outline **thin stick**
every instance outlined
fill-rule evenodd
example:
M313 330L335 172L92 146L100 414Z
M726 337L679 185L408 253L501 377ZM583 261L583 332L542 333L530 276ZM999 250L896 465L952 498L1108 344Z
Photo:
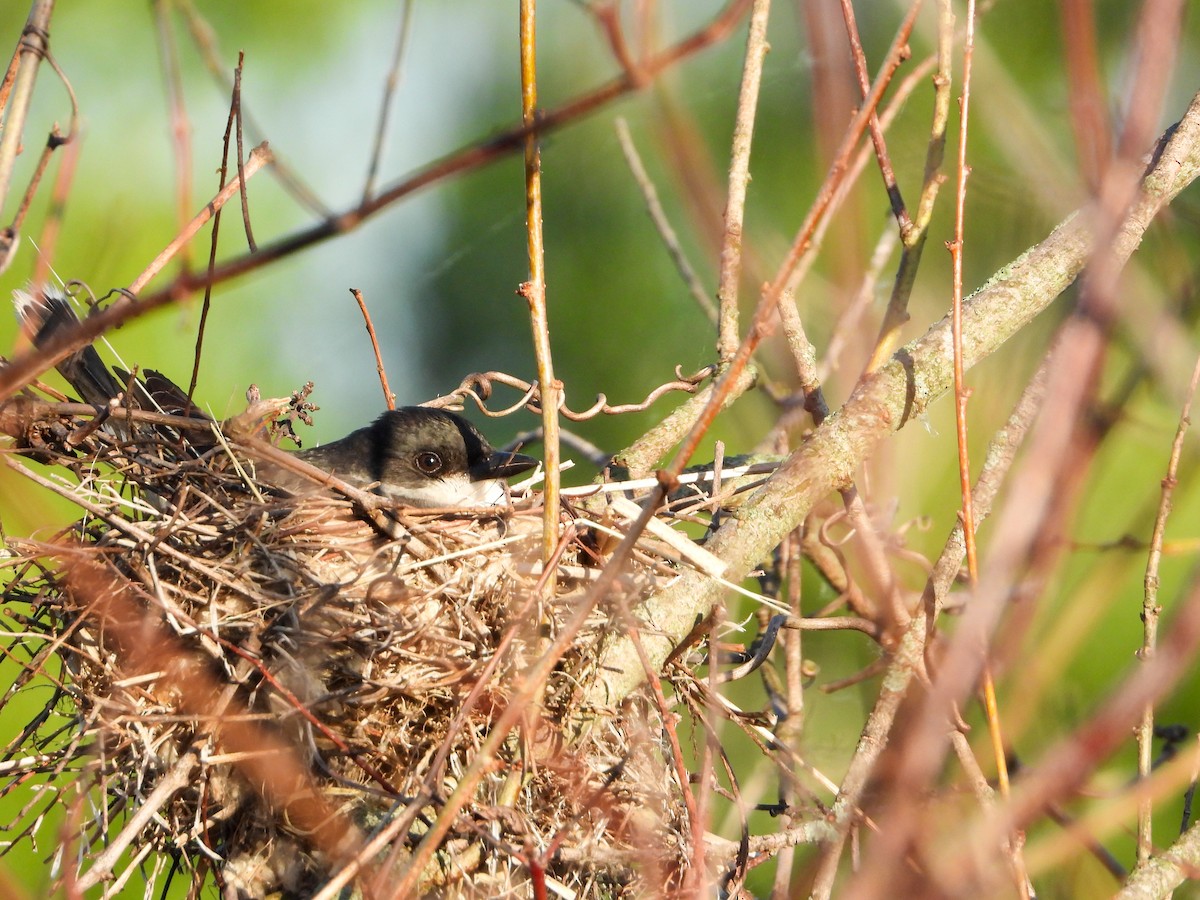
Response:
M79 107L78 100L72 85L47 48L43 53L45 60L59 79L68 96L71 108L70 121L67 134L63 136L56 123L52 128L36 170L28 186L10 226L13 235L20 235L26 216L36 194L45 170L54 151L65 145L73 144L78 131L79 115Z
M965 385L962 338L963 262L963 239L965 227L965 195L970 169L967 163L971 74L974 49L975 17L975 0L968 0L962 63L963 69L956 170L954 238L948 245L952 264L952 327L954 404L962 506L960 516L962 524L969 582L973 589L978 585L978 561L975 534L976 524L973 506L968 442L967 407L969 392ZM990 664L985 660L983 665L981 690L996 771L1000 796L1008 798L1010 790L1004 740L1000 720L995 686ZM1007 844L1018 896L1029 897L1029 883L1020 849L1022 842L1018 835L1010 835Z
M173 302L179 296L169 288L139 300L131 299L130 294L135 293L175 255L182 243L194 236L211 215L237 193L239 179L235 179L210 202L181 235L176 238L134 283L126 294L100 312L89 316L79 324L48 343L45 347L18 357L0 372L0 400L5 399L74 351L94 341L97 337L139 315ZM253 149L245 169L245 178L250 178L264 165L270 161L270 153L265 144ZM180 277L186 281L193 277L186 274Z
M561 452L558 430L558 401L563 387L555 378L550 344L546 295L540 147L537 134L531 130L525 139L525 174L527 245L530 277L518 291L528 302L538 374L543 424L543 455L546 477L544 488L542 559L546 565L554 557L559 538L559 497ZM537 118L536 45L536 0L520 0L520 58L523 126L532 126ZM549 595L554 594L554 581L552 576L545 587Z
M787 747L801 747L804 726L803 628L787 628L781 637L784 668L783 683L774 687L775 692L782 694L786 712L782 714L775 730L778 741ZM787 593L786 600L793 622L802 623L802 536L799 528L781 543L779 564ZM803 817L795 813L800 795L795 784L787 776L791 769L783 758L778 758L776 764L780 770L780 800L784 807L780 817L779 833L784 834L801 823ZM786 897L793 872L795 854L793 848L785 847L779 852L772 896ZM767 666L763 679L769 679L776 670Z
M51 191L49 209L43 223L37 246L37 254L32 281L33 284L45 284L49 279L66 208L71 191L82 145L76 141L71 141L65 147ZM4 264L0 262L0 270Z
M372 346L377 366L377 370L388 410L395 410L395 395L390 389L376 333L362 293L359 289L352 288L350 291L354 297L361 311Z
M910 231L913 226L898 185L887 149L884 134L877 113L872 113L868 122L869 132L891 206L902 236ZM856 75L863 98L869 95L870 83L865 56L851 0L840 0ZM913 7L918 7L921 3L917 0Z
M54 5L53 0L35 0L25 26L17 53L16 73L12 81L12 88L5 111L5 126L0 136L0 204L7 198L16 158L21 148L25 124L32 98L38 66L48 47L50 20Z
M866 367L865 372L874 372L891 357L898 343L901 329L908 320L908 305L925 244L936 198L942 181L941 169L944 157L946 135L950 115L954 34L953 8L943 2L939 6L939 17L936 58L937 71L934 77L934 104L929 141L927 145L922 191L918 201L914 227L901 235L904 248L874 350Z
M626 161L642 194L647 210L675 265L696 303L714 325L718 324L718 311L712 300L706 292L699 276L689 260L659 200L657 191L634 145L627 122L623 117L618 117L613 124Z
M718 738L713 720L717 718L711 702L705 703L698 714L704 722L705 739L698 766L699 780L698 790L693 791L687 779L687 770L683 762L673 718L663 696L660 678L653 678L651 682L665 722L669 724L667 731L679 781L689 818L692 842L690 863L683 882L685 895L699 897L706 894L707 868L705 836L710 829L712 786L716 776L712 760L719 754ZM709 620L707 629L708 687L712 696L719 692L719 669L716 663L718 656L719 625L723 624L722 608L718 606ZM650 669L650 663L642 648L643 664ZM636 627L629 632L636 636ZM636 646L641 647L641 642L637 641Z
M254 253L258 248L253 233L249 208L249 202L245 169L245 155L243 125L241 84L244 65L244 54L239 52L237 66L235 70L232 107L236 136L236 159L239 177L239 188L244 230L249 252ZM210 261L209 272L213 268Z
M809 211L775 277L764 293L777 300L789 282L791 274L806 251L817 224L832 202L848 168L850 155L866 130L894 73L907 56L907 46L919 9L919 3L914 3L899 27L875 82L860 108L848 126L841 145L819 194Z
M366 203L372 196L377 178L388 127L388 122L393 100L400 81L400 72L410 33L413 5L412 0L405 0L392 60L385 81L376 131L361 198L361 202Z
M239 115L241 77L243 54L239 53L238 65L235 71L234 84L226 127L223 138L223 148L218 185L219 190L225 187L227 178L230 147L235 121ZM206 326L211 308L212 286L206 285L202 302L195 343L192 371L187 396L190 405L198 383ZM214 212L207 267L210 273L215 265L221 220L221 209ZM241 157L240 127L238 133L238 161L239 181L242 186L241 196L244 205L246 200L244 167ZM246 217L248 235L249 233L248 213Z
M1143 642L1137 657L1145 664L1155 656L1158 643L1158 626L1161 609L1157 601L1159 585L1159 573L1166 523L1171 511L1174 492L1178 482L1178 470L1185 435L1190 425L1191 408L1200 380L1200 358L1194 367L1168 462L1167 472L1161 483L1161 497L1153 528L1147 560L1141 616L1143 623ZM1154 730L1154 707L1147 704L1136 732L1138 748L1138 777L1144 780L1151 776ZM1152 811L1152 797L1146 795L1139 801L1137 841L1138 864L1145 864L1153 850Z
M970 89L970 78L974 31L974 0L968 0L966 35L963 50L963 87L959 103L960 113L957 157L954 220L954 237L947 245L952 264L952 312L953 386L961 500L962 504L960 515L963 528L968 574L972 585L978 584L978 563L975 536L975 518L972 504L967 419L968 392L965 385L962 340L963 262L963 237L965 225L965 205L966 185L970 172L966 159ZM999 774L1002 793L1008 793L1007 773L1001 762ZM985 676L985 693L991 688L990 677ZM950 9L948 1L943 8Z
M723 232L720 253L720 269L717 294L719 305L717 356L723 366L733 359L739 345L738 308L738 286L742 268L742 248L746 194L749 182L749 162L763 63L767 50L766 32L771 0L755 0L752 10L733 134Z
M42 47L41 55L59 78L69 97L71 108L70 124L66 136L62 135L57 125L53 126L37 165L11 223L0 231L0 272L4 272L13 260L13 255L18 247L25 218L41 183L42 178L55 150L64 145L74 146L79 118L78 100L71 84L50 53L47 45ZM53 238L57 233L57 227L61 220L61 206L51 205L42 237ZM71 182L76 151L64 162L65 176L56 181L56 188L63 188ZM46 245L40 245L38 249L36 268L39 273L51 268L45 250ZM20 49L14 57L8 75L14 78L19 68L18 61L21 56ZM4 197L0 194L0 206Z
M613 56L627 76L635 80L646 81L639 62L632 54L621 26L621 10L619 4L611 3L587 3L587 10L593 17L607 40Z
M1107 106L1108 100L1099 54L1094 6L1094 0L1065 0L1058 4L1062 29L1070 119L1080 172L1092 193L1098 192L1105 172L1112 160L1112 128Z
M2 80L0 80L0 116L6 110L20 66L22 45L18 42Z
M197 214L179 234L130 285L128 289L131 294L137 295L195 235L232 197L240 192L243 181L247 180L259 171L262 166L270 162L271 155L266 141L252 150L249 159L237 178L228 183L201 212ZM207 283L212 283L211 279L206 279Z

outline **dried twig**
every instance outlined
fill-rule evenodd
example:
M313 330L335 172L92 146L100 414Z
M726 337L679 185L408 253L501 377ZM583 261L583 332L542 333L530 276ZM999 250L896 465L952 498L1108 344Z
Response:
M542 556L545 564L553 557L559 542L559 521L558 504L561 451L558 434L558 404L564 388L555 377L549 334L549 324L546 291L541 169L541 155L537 133L532 129L538 119L536 51L536 0L520 0L520 58L522 109L522 125L528 129L524 142L525 202L529 280L521 285L518 292L528 303L538 377L538 395L541 401L545 482ZM548 587L553 592L553 581Z
M400 17L400 22L392 59L385 78L378 119L360 202L365 203L370 200L374 192L389 122L389 118L393 99L400 82L401 67L407 47L411 26L413 5L412 0L405 0Z
M385 398L385 402L389 410L394 410L396 397L390 389L376 333L364 300L361 290L351 288L351 292L360 308L372 347L377 366L377 371Z
M742 269L742 248L746 192L749 182L749 162L763 63L768 47L766 35L770 6L769 0L755 0L752 10L732 140L718 281L719 321L717 344L717 357L723 367L732 361L739 343L738 286Z
M613 124L626 162L641 192L649 214L680 275L697 305L715 326L718 320L718 310L704 288L699 276L690 262L659 200L657 191L637 151L625 119L618 117Z
M1161 496L1150 539L1143 588L1142 607L1140 617L1143 623L1143 641L1137 657L1147 663L1154 657L1158 643L1158 628L1161 609L1158 603L1159 574L1166 523L1171 511L1184 439L1191 422L1191 409L1200 379L1200 359L1193 370L1170 452L1166 472L1161 485ZM1154 732L1154 708L1147 705L1137 730L1138 758L1138 774L1141 779L1149 779L1151 772ZM1140 806L1138 814L1138 863L1143 866L1150 858L1153 847L1152 807L1148 796Z

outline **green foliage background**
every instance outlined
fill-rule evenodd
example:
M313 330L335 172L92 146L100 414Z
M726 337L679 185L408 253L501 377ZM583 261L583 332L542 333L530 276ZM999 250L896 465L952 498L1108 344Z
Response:
M526 274L521 161L513 157L421 192L350 233L215 290L198 396L219 417L238 411L250 383L277 397L315 380L320 413L311 440L335 438L383 409L370 348L348 288L366 293L399 402L417 402L450 390L469 372L496 369L534 377L525 303L513 293ZM661 246L618 148L612 118L625 116L676 228L711 293L717 265L713 244L742 55L743 31L670 71L662 82L549 136L543 146L551 333L557 370L576 409L604 391L614 403L636 401L680 367L690 372L712 361L712 335ZM1028 642L1042 649L1030 659L1017 647L1002 691L1024 698L1029 721L1015 737L1018 751L1031 757L1091 709L1135 660L1144 552L1110 545L1126 536L1146 540L1194 351L1197 196L1186 193L1133 262L1108 377L1114 398L1133 374L1144 369L1101 452L1068 536L1078 543L1041 598ZM176 232L175 175L165 90L150 5L81 0L57 9L50 46L78 95L82 114L81 155L54 264L59 278L85 280L98 295L130 282ZM351 206L360 193L400 10L384 2L259 4L197 1L228 73L239 49L246 53L243 101L275 148L334 210ZM1058 17L1042 0L1000 0L980 23L971 138L966 261L968 290L1015 257L1086 197L1075 165ZM383 184L517 122L516 5L463 0L418 2L381 170ZM813 62L799 4L775 4L748 201L745 309L776 265L826 171L814 130ZM957 499L952 408L944 401L925 424L899 434L869 466L871 500L882 518L905 524L910 548L934 556L954 521ZM862 274L877 236L891 226L877 174L869 167L797 302L819 352ZM544 2L541 22L540 93L547 109L613 76L615 67L594 25L576 3ZM1062 303L969 377L975 458L1009 410L1066 306ZM213 85L175 16L190 127L192 209L214 193L228 92ZM109 335L123 360L188 380L200 307L195 299ZM830 695L810 691L804 752L835 780L848 757L875 686ZM1177 551L1164 564L1162 600L1167 609L1190 582L1200 515L1191 441L1168 535ZM74 512L0 466L0 522L7 534L48 536ZM907 336L917 336L949 307L948 261L940 244L950 236L950 188L945 189L919 279ZM902 188L914 204L924 161L932 89L916 90L888 139ZM1131 66L1134 3L1097 3L1105 77L1118 104ZM312 220L263 173L250 184L255 235L264 245ZM823 682L850 675L878 654L860 634L817 635L805 639ZM775 407L759 392L720 418L713 435L735 453L751 450L774 422ZM21 171L27 178L50 122L67 123L64 92L43 69ZM615 452L673 407L668 398L647 412L574 426L587 438ZM857 377L891 281L884 275L869 320L825 388L836 407ZM880 61L902 13L899 3L858 3L868 60ZM1190 21L1163 124L1180 114L1197 82L1197 29ZM664 40L683 34L716 12L718 2L662 2ZM1113 885L1086 859L1047 885L1047 896L1078 896ZM1161 720L1198 726L1194 677L1163 707ZM26 885L44 884L48 848L7 857ZM761 355L766 377L784 392L795 388L781 343ZM32 241L0 280L0 296L22 285L32 270ZM0 37L13 46L27 10L11 3L0 7ZM669 149L669 122L679 122L699 165L690 170ZM233 216L224 219L220 257L245 251ZM535 423L528 414L486 426L498 441ZM913 40L914 60L932 51L930 14ZM1133 772L1131 751L1110 762L1114 788ZM48 204L43 190L25 233L36 238ZM692 195L710 204L707 218L685 200L695 182L712 188ZM1163 804L1160 832L1168 840L1179 806ZM813 611L831 598L815 580L806 588ZM0 346L13 346L16 326L0 315ZM762 707L762 690L748 685L738 702ZM770 803L775 786L764 780L752 799ZM916 565L900 569L915 587L924 577ZM202 266L208 245L196 242L192 265ZM1047 647L1065 648L1050 671ZM1117 855L1129 862L1130 847L1117 840Z

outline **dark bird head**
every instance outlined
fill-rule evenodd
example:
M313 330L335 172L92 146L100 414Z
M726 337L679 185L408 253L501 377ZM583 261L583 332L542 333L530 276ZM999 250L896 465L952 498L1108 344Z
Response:
M378 492L409 505L423 507L478 507L495 505L504 501L503 479L534 469L539 461L529 456L495 450L468 420L443 410L420 407L405 407L382 414L373 424L332 443L295 454L306 461L359 486L378 483Z

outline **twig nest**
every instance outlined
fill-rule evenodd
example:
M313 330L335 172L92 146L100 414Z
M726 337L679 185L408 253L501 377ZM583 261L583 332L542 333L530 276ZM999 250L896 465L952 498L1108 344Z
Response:
M386 879L395 878L473 765L496 720L528 685L529 673L579 607L598 562L579 540L567 548L551 592L541 582L541 510L518 498L517 509L467 517L384 513L387 535L348 501L329 495L297 500L261 492L221 446L198 458L151 429L120 439L98 430L71 448L57 431L38 429L39 452L86 475L71 491L90 513L76 528L73 551L16 542L29 561L6 586L6 600L29 603L28 629L42 630L64 663L64 687L51 716L29 730L28 744L70 722L55 739L67 757L88 746L97 752L88 770L108 801L100 814L130 817L115 841L160 848L201 881L210 869L231 896L311 896L348 862ZM670 882L687 852L687 825L673 771L666 761L656 707L635 700L619 716L583 708L580 700L611 627L611 602L636 603L674 572L649 545L585 622L485 769L419 881L426 893L491 896L539 878L580 894L612 896ZM97 881L117 870L103 851L113 832L99 821L84 832L83 875Z

